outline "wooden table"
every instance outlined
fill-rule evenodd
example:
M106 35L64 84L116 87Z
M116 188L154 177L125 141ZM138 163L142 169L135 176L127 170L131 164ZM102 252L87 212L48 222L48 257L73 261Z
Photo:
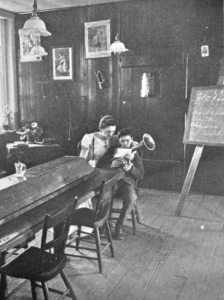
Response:
M16 155L19 153L21 157L21 161L27 165L27 168L33 167L40 164L50 161L62 156L62 150L59 144L44 145L35 143L26 145L24 142L25 147L18 147L13 143L9 143L7 144L6 145L7 153L7 157L14 156L12 155ZM15 172L15 168L14 165L15 164L10 161L14 159L7 159L8 169L8 174L11 174Z
M70 204L76 195L79 198L78 205L93 197L100 186L103 179L107 180L115 176L119 179L123 177L123 173L116 170L94 169L89 166L82 158L76 157L68 157L62 157L44 164L31 168L25 173L26 178L18 178L14 175L0 179L0 251L10 249L19 244L28 236L39 231L42 227L43 220L46 213L51 214L55 213L65 205Z
M13 175L0 179L0 252L3 253L25 241L34 234L42 229L45 214L53 214L57 212L66 205L70 204L73 200L75 196L78 196L78 205L93 197L101 185L104 179L108 180L116 176L120 180L123 176L123 172L115 170L94 169L87 164L83 158L77 157L68 157L62 157L44 164L28 169L24 178L17 178L16 175ZM4 276L1 283L5 282L0 287L0 298L4 299L6 284ZM4 263L4 254L0 260L0 264Z

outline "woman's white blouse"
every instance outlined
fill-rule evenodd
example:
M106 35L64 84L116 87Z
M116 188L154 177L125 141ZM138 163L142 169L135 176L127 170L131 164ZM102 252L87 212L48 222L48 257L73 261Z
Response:
M93 132L95 133L85 134L81 142L81 147L89 151L87 158L87 161L91 160L95 160L97 162L106 152L111 146L114 146L118 144L118 141L117 136L113 136L109 139L107 140L103 138L101 133L99 132Z

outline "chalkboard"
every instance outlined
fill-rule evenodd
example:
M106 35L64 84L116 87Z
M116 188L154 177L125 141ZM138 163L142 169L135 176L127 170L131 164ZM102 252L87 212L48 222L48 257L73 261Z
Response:
M183 142L188 144L207 145L211 145L224 146L224 86L210 86L208 87L193 87L192 89L189 106L186 123L186 126L184 135Z

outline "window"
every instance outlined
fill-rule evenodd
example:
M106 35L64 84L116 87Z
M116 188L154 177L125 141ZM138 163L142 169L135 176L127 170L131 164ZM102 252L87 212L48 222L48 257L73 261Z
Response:
M5 20L1 18L0 21L0 91L1 95L0 100L1 104L0 115L1 124L0 125L7 123L6 122L4 114L4 110L8 108L7 105L7 101L8 97L7 92L7 85L6 76L7 78L6 70L5 47Z
M14 34L14 17L11 13L4 11L0 10L0 132L3 128L3 125L8 123L9 128L13 129L17 126L18 118L18 112L17 93L16 86L15 57Z

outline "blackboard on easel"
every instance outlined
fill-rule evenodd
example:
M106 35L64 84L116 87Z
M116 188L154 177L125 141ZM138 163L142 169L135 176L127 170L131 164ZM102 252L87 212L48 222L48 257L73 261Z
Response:
M183 142L187 144L205 145L218 146L224 146L224 86L210 86L208 87L193 87L192 89L189 106L186 125Z
M187 197L200 159L205 145L214 146L224 146L224 86L219 86L197 87L192 88L186 123L183 141L186 144L195 144L196 146L192 160L182 189L180 197L175 214L176 216L180 216L185 201Z

